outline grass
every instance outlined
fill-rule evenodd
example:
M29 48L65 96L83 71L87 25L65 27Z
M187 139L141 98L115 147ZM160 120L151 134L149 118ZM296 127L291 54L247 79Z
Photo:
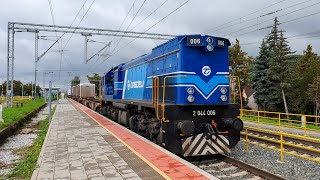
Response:
M4 123L0 122L0 129L9 126L15 122L16 121L22 118L31 112L38 108L44 104L45 104L43 99L39 99L35 100L27 100L19 101L23 103L23 107L17 107L7 108L3 108L3 115Z
M301 127L301 123L289 122L284 121L286 120L281 120L281 126L287 126L300 129L304 129L302 128ZM279 126L278 125L278 120L276 120L260 117L260 122L264 124L270 124ZM258 122L258 118L256 117L252 117L243 115L241 119L247 121ZM320 126L318 126L311 124L307 124L307 129L314 130L320 130Z
M38 158L48 130L49 126L49 120L47 116L46 119L40 122L38 128L40 131L37 138L35 140L33 144L29 147L21 148L14 152L24 157L23 161L19 162L15 168L7 175L4 177L7 179L30 179L34 170L36 169L37 163ZM54 114L55 110L55 108L54 107L52 114Z

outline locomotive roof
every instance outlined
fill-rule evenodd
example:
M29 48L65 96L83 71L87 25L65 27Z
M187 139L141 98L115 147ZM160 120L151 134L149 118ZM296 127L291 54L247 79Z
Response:
M125 67L129 67L132 65L140 63L148 60L152 58L154 58L152 52L156 51L156 50L165 46L175 41L177 41L177 43L180 43L180 41L189 36L201 36L205 37L210 35L193 34L189 34L187 35L182 35L176 36L176 37L161 44L153 48L151 53L142 55L132 59L125 63L119 65L113 68L112 70L117 71L119 68L124 67L124 69L126 69ZM230 43L228 39L222 38L220 38L226 40L228 44L229 47L230 45ZM209 36L215 38L219 38L221 37Z

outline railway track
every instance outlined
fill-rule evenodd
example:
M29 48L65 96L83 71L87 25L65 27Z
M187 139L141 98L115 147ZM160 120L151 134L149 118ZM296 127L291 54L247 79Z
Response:
M260 169L251 165L247 164L243 162L227 156L221 155L214 155L216 156L200 157L197 160L193 159L188 161L192 163L207 172L220 179L224 180L228 179L236 180L240 179L253 180L267 179L274 180L281 180L285 179L281 177Z
M303 139L301 136L284 133L283 134L283 148L286 154L289 154L298 156L309 159L318 160L320 163L320 141L315 138L308 138L311 140ZM250 144L254 144L271 149L272 149L276 150L280 148L280 138L279 134L273 134L273 133L261 130L252 129L248 128L248 137ZM241 132L242 140L243 141L245 141L245 132Z

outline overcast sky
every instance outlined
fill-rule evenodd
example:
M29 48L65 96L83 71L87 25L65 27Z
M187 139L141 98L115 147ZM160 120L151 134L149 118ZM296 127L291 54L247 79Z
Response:
M312 45L315 52L320 53L319 47L320 25L319 21L320 15L320 0L314 0L224 0L220 1L212 0L191 0L147 32L170 34L210 34L214 36L221 36L229 38L232 43L238 38L244 50L251 56L258 56L260 42L265 35L269 33L271 29L265 28L273 24L272 19L277 16L282 24L278 27L285 31L285 36L289 38L289 45L296 54L301 54L308 44ZM38 82L41 87L43 85L43 72L55 72L47 76L46 81L51 77L57 87L67 88L73 76L80 75L84 83L86 75L96 72L102 74L114 66L151 51L152 48L164 42L159 40L139 39L122 49L131 39L125 37L120 41L119 46L115 47L120 38L101 36L89 37L93 40L106 43L112 41L111 46L105 53L112 56L105 61L106 57L94 58L88 64L84 64L84 37L74 35L66 47L62 60L59 53L53 51L45 55L38 64ZM7 35L7 21L48 24L53 24L48 0L1 0L0 11L0 82L6 79ZM134 0L96 0L79 26L86 27L92 27L112 29L118 29L125 18ZM131 29L163 3L162 7L135 28L134 31L145 31L186 1L184 0L136 0L132 10L120 30ZM15 69L14 74L15 78L24 82L24 83L34 81L34 33L19 32L15 37ZM74 24L76 26L94 0L51 0L56 25L70 25L85 1L85 5ZM105 45L97 43L88 43L88 58L95 53ZM39 55L43 53L53 42L39 39ZM42 32L38 35L50 36L52 40L56 39L55 34ZM64 47L71 34L67 34L62 39L61 43ZM51 49L59 50L58 44ZM60 61L62 66L59 79ZM114 54L114 49L119 51ZM128 26L132 20L131 27Z

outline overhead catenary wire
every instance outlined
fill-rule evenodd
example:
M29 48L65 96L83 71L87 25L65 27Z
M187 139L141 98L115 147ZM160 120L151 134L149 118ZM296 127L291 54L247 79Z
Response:
M148 32L150 30L161 22L168 17L178 10L190 1L191 0L186 0L185 2L180 5L168 14L162 18L154 24L148 28L148 29L144 31L144 33ZM134 39L130 41L131 42L125 44L123 47L119 48L116 52L120 51L122 49L130 44L136 40L138 38L134 38Z
M131 31L134 30L134 29L147 19L157 11L166 3L170 0L164 0L166 1L162 2L163 3L159 5L161 6L159 6L153 11L149 14L142 20L129 30Z
M60 49L60 58L59 67L60 69L59 74L59 78L60 80L61 73L60 73L62 66L62 60L64 56L63 55L63 51L61 43L58 42ZM53 25L57 24L55 22L55 21L53 9L51 0L48 0L49 5L52 19ZM58 38L57 31L56 33L55 31L55 35L58 40ZM71 65L70 61L69 64Z
M80 21L79 21L77 26L75 27L79 27L82 22L89 11L96 0L93 0L83 16L82 17ZM68 44L73 36L77 29L75 29L67 41L63 48L64 50Z
M320 30L316 30L318 31L314 31L306 33L299 34L286 37L286 39L296 39L307 38L316 37L320 36ZM251 45L256 44L262 43L262 41L253 41L255 42L242 43L241 46Z
M189 2L191 0L186 0L186 1L173 10L169 13L154 24L151 26L146 30L143 32L145 33L150 30L158 24L167 18L175 12L181 8ZM127 43L112 54L113 55L115 54L125 47L129 45L137 39L138 38L135 38L132 40L128 43ZM109 57L105 59L100 63L95 67L98 67L102 64L107 60L111 57ZM97 68L93 69L95 70Z
M144 0L142 4L140 6L138 10L135 14L134 16L127 27L125 31L127 31L131 25L133 21L134 21L144 5L147 0ZM116 48L117 48L123 37L122 35L119 40L117 42L112 51L113 52L114 52Z
M278 25L285 24L298 20L308 17L313 16L319 14L320 14L320 11L316 12L306 15L299 17L289 20L279 23ZM255 32L260 31L266 29L272 28L272 25L271 25L258 29L248 32L237 35L237 37L241 36Z
M139 22L133 27L128 31L130 31L134 30L139 25L147 19L153 14L160 9L163 5L169 1L170 0L166 0L164 1L159 5L161 6L159 6L149 14L142 20ZM100 57L94 62L97 63L100 58ZM130 7L130 9L127 15L128 15L131 9ZM103 53L104 53L107 51L105 50ZM115 49L114 47L113 51L114 53L114 49ZM123 25L124 20L122 23ZM133 6L132 4L131 8ZM124 21L126 19L125 17Z
M39 56L39 58L43 57L59 40L67 33L63 33L46 51L45 50L43 54ZM81 11L84 7L84 6L87 1L88 0L85 0L82 6L79 10L72 22L70 26L68 27L71 27L77 18Z
M144 0L142 4L141 4L139 8L132 19L131 20L125 31L126 31L128 30L132 23L135 19L141 10L147 0ZM119 40L115 43L113 44L116 44L113 49L111 53L113 53L115 50L119 45L119 44L121 41L123 37L122 35ZM99 56L98 61L100 58ZM104 51L103 53L105 53ZM104 62L103 60L102 62ZM101 62L100 64L102 64Z
M294 7L299 6L303 4L314 0L305 0L307 1L300 2L296 4L291 5L287 7L275 10L261 15L256 16L252 18L240 21L236 23L231 24L227 26L222 26L224 27L217 28L214 30L215 32L228 28L238 25L255 20L256 20L260 18L272 15L280 12L283 11L290 9ZM256 23L252 26L257 26L258 24ZM213 32L211 31L207 31L207 33L209 32Z
M135 0L132 4L130 8L129 9L129 10L126 15L119 27L118 30L119 31L120 31L123 25L130 13L133 8L135 3L136 3L137 0ZM99 61L100 57L98 57L94 63L95 64ZM116 37L117 36L114 36L111 42L115 42L114 41ZM104 53L107 51L105 50L103 53ZM115 33L118 34L118 32Z
M274 19L275 18L272 18L265 20L255 24L248 26L232 32L222 36L224 37L229 36L238 32L240 32L247 29L254 27L256 27L258 25L263 24L267 22L273 21ZM293 13L295 13L305 9L313 7L320 4L320 2L318 2L313 4L294 10L289 12L281 15L277 16L279 18L289 15ZM257 29L249 32L248 33L254 32L265 29L263 28L259 28L261 29ZM239 35L234 36L234 37L239 36L244 34L241 34Z
M225 25L228 24L232 23L239 20L241 21L244 18L251 15L261 11L269 8L281 3L285 1L288 1L286 0L282 0L280 1L279 1L268 6L257 10L247 14L239 18L237 18L222 24L206 31L204 32L207 33L217 30L216 29L216 28L220 28L220 27Z

